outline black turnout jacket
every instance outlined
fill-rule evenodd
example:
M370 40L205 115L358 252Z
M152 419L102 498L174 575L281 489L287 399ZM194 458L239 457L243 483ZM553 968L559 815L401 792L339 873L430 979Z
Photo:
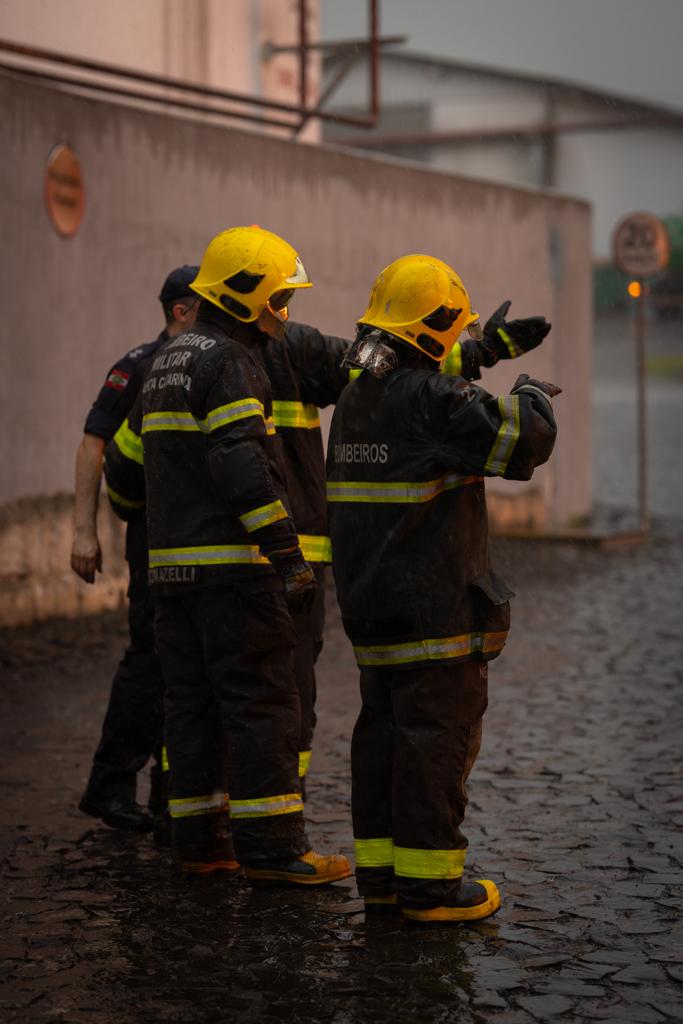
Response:
M495 475L521 480L529 479L536 467L550 458L557 431L550 400L535 387L523 386L513 394L495 397L461 377L403 364L380 381L365 372L347 387L338 402L332 422L327 459L329 518L334 574L345 627L360 666L397 668L495 657L503 647L509 625L509 589L490 567L484 477Z
M105 470L110 498L121 515L146 502L149 542L150 586L161 592L247 577L278 585L268 554L297 547L298 539L290 513L286 491L280 438L275 430L270 382L259 359L253 355L258 336L253 329L218 311L204 309L194 328L167 342L154 359L137 402L105 451Z

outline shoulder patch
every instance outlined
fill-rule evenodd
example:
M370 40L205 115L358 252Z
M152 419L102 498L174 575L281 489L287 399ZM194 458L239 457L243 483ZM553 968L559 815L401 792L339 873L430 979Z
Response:
M118 391L123 391L127 387L131 374L119 368L115 368L110 373L105 383L105 386Z

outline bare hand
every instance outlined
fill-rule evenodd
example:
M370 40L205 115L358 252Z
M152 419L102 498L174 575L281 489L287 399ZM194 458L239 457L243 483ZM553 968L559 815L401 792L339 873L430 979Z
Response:
M96 571L102 573L102 553L97 535L84 535L76 533L73 540L70 563L73 571L87 583L94 583Z

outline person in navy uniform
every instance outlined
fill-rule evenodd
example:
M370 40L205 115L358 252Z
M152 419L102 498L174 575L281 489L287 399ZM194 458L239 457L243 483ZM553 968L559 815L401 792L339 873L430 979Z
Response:
M155 814L163 810L161 753L162 749L163 689L161 669L155 649L153 629L154 609L147 582L147 538L144 506L131 511L126 530L126 557L129 567L129 642L114 676L99 744L95 752L90 777L78 809L114 828L140 832L152 830ZM124 421L136 399L152 361L160 347L193 324L200 298L189 287L199 267L185 265L174 270L166 277L159 296L166 324L156 339L130 350L112 366L85 422L84 433L76 454L74 528L70 568L86 582L92 584L103 567L96 519L102 472L104 449ZM154 755L149 811L136 802L137 774Z

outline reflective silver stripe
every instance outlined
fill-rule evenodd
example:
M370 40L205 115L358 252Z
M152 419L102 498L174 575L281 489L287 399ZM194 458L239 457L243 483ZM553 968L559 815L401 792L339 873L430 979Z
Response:
M188 798L169 800L169 811L172 818L176 818L214 814L228 807L228 796L222 792L217 791L212 794Z
M204 422L210 432L232 422L252 416L258 416L265 421L263 404L257 398L248 398L216 408L209 412Z
M496 475L503 475L506 469L519 436L520 430L519 397L515 395L498 396L498 405L501 416L501 423L498 433L485 464L485 469L489 472Z
M507 631L485 633L475 632L454 637L440 638L427 638L403 644L360 646L354 645L354 652L359 666L374 666L391 665L455 658L474 653L491 653L501 650L505 643Z
M265 526L279 521L288 518L288 514L280 500L276 501L243 514L238 517L247 531L248 532L253 532L258 529Z
M288 794L280 796L261 798L254 798L250 800L230 800L230 814L232 820L247 818L266 817L299 812L303 812L303 804L301 794Z
M166 431L171 430L199 432L202 428L200 424L190 412L163 411L144 414L142 428L142 434L154 431Z
M451 473L437 479L423 482L389 482L383 483L359 481L327 481L327 496L329 502L366 502L389 503L419 503L431 501L442 493L480 480L480 477Z
M268 560L263 556L257 546L245 545L231 545L229 546L210 546L164 549L150 549L149 554L149 564L151 568L166 565L200 565L223 564L268 564Z

